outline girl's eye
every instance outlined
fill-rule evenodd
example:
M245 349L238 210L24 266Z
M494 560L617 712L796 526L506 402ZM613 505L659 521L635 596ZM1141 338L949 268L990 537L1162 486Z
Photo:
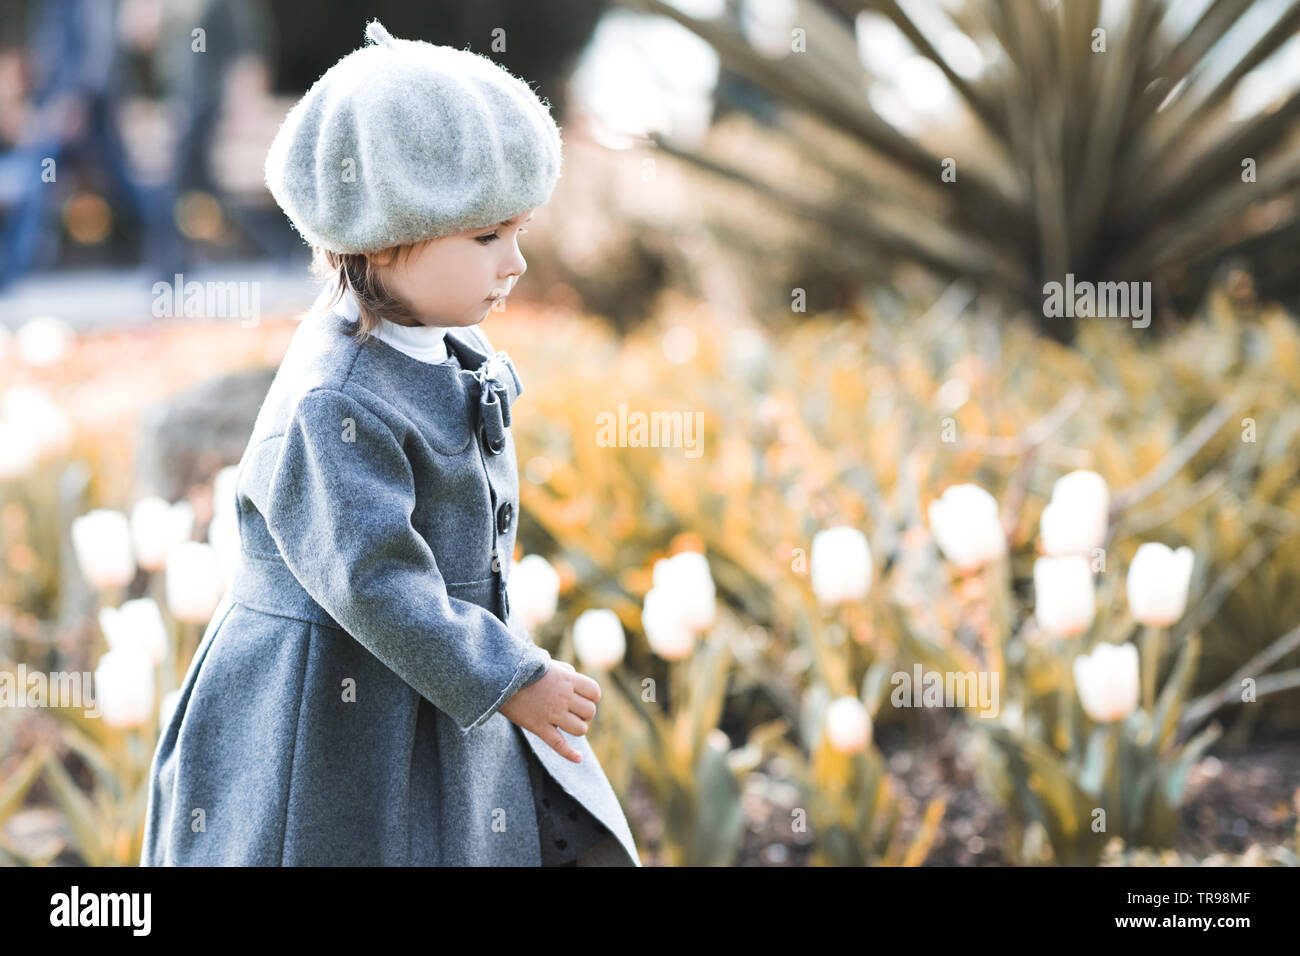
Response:
M483 236L476 237L476 241L485 246L499 238L499 234L495 231L494 232ZM523 234L528 232L528 229L520 228L517 234Z

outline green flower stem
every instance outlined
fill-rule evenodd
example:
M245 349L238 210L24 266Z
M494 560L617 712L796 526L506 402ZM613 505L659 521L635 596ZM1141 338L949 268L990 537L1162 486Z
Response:
M1106 769L1102 790L1104 797L1103 805L1107 814L1107 829L1109 833L1120 834L1127 842L1132 822L1125 819L1122 791L1123 776L1128 762L1126 758L1124 719L1112 721L1108 728L1107 751L1114 759Z
M1141 640L1142 697L1143 707L1149 718L1153 716L1156 697L1155 688L1161 645L1162 629L1145 624Z
M181 681L178 647L181 625L173 619L167 605L162 573L155 572L150 575L149 584L149 595L164 612L164 620L167 632L166 648L162 665L163 680L158 690L159 699L168 692L179 688Z
M988 663L991 670L997 672L1001 681L1007 683L1005 660L1006 643L1009 631L1009 616L1007 612L1007 597L1010 587L1010 574L1009 561L1005 556L988 564L984 571L984 582L990 606L990 625L993 630L993 639L989 648L991 659Z
M1060 684L1060 711L1058 725L1061 729L1060 733L1063 738L1063 743L1057 743L1067 757L1072 757L1083 743L1079 739L1079 730L1076 720L1076 711L1079 706L1072 668L1067 665L1064 667L1065 675ZM1061 652L1062 660L1069 660L1067 649Z

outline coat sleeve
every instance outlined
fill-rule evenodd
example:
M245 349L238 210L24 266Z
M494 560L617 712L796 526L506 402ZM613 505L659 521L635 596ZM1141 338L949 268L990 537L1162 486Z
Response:
M316 388L300 398L283 438L268 489L265 522L286 564L311 597L351 636L437 708L449 714L465 734L484 723L519 689L541 678L552 658L546 650L512 632L494 614L475 603L450 596L431 549L410 523L415 504L414 476L408 457L391 427L356 399L336 389Z

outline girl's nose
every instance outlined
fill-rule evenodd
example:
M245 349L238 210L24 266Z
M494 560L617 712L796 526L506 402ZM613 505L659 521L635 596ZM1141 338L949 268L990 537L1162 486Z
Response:
M512 255L507 261L507 275L516 277L516 280L523 275L527 268L527 263L516 242L512 244Z

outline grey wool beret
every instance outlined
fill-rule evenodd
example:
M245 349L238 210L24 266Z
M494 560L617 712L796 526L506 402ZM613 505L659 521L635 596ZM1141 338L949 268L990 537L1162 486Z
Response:
M338 253L363 253L496 224L547 202L561 173L562 145L559 131L546 105L526 83L483 54L394 37L376 20L365 28L369 43L342 58L323 75L288 113L268 151L265 167L267 187L297 230L310 243Z

